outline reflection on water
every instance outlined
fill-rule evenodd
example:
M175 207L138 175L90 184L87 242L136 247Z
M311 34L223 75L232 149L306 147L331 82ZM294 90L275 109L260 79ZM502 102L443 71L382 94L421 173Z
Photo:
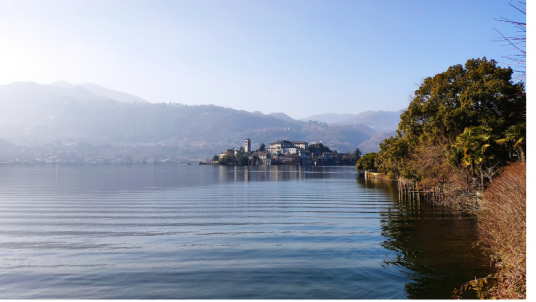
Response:
M383 298L450 298L453 289L466 281L490 273L478 249L470 248L475 239L475 221L426 204L399 203L396 185L358 178L353 167L276 166L234 167L164 165L29 165L25 166L0 166L0 298L169 298Z

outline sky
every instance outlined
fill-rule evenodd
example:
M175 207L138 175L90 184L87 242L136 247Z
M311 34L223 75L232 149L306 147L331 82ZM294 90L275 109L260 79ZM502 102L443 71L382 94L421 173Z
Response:
M358 113L370 110L394 111L407 107L411 96L425 78L447 70L449 66L465 63L468 59L485 57L506 63L503 57L516 52L495 39L500 36L494 27L506 35L516 35L514 26L495 20L501 18L525 21L525 16L508 5L508 0L459 0L440 1L420 0L349 1L281 0L262 1L190 0L186 1L84 0L52 1L0 0L0 86L21 80L45 84L61 81L77 84L89 82L136 95L154 103L210 104L248 111L283 112L294 118L302 118L325 113Z

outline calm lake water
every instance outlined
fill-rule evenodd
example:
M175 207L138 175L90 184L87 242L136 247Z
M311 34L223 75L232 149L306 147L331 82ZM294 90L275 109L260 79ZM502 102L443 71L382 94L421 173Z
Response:
M487 275L490 271L480 251L471 245L476 241L475 221L426 204L399 203L396 184L360 179L353 167L302 167L296 166L232 167L163 165L0 165L0 299L61 299L65 298L138 299L216 298L225 299L287 298L348 299L450 298L454 288L476 277Z

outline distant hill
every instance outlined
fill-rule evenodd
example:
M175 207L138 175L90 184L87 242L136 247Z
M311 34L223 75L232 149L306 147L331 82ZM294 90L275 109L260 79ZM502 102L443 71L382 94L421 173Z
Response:
M30 82L15 82L15 83L0 86L0 127L12 127L15 132L19 133L47 122L56 117L59 113L58 109L68 103L81 103L88 102L92 104L103 102L116 101L122 103L148 103L147 101L135 96L125 93L109 89L93 84L88 83L79 85L73 85L66 82L58 82L47 85Z
M18 82L0 87L0 137L12 142L32 142L47 143L59 141L64 143L82 141L93 143L139 143L176 145L190 153L216 151L214 146L242 146L245 138L250 138L255 149L262 143L268 144L281 139L313 141L321 141L339 152L353 151L360 144L377 134L375 130L362 124L342 125L330 125L319 122L306 122L295 120L283 113L263 114L259 112L253 113L210 105L192 106L177 104L156 104L144 102L120 102L103 93L111 90L104 88L99 90L90 85L74 85L64 82L58 82L48 85L43 85L31 82ZM137 100L135 96L129 100Z
M54 118L57 113L57 109L63 104L71 102L101 102L106 100L102 97L98 96L81 87L72 85L68 86L62 85L43 85L32 82L16 82L11 84L0 86L0 127L11 127L15 134L19 134L31 128L45 123Z
M402 110L398 111L368 111L357 114L337 114L331 113L313 116L299 120L305 121L310 120L319 121L331 124L341 124L345 125L354 124L363 124L380 132L397 130Z
M101 86L91 83L86 83L77 85L73 85L67 82L63 81L58 81L49 85L61 88L68 88L80 87L90 92L95 95L105 99L109 99L123 103L149 103L148 101L137 96L130 94L114 90Z
M295 121L294 119L287 115L283 113L272 113L269 115L280 119L281 119L289 121Z
M341 124L341 120L342 121L349 119L355 116L354 114L345 114L325 113L327 114L315 115L306 118L298 119L302 121L307 121L311 120L314 121L318 121L330 124Z
M91 92L96 95L108 98L117 101L121 103L149 103L149 102L137 96L122 92L114 90L109 89L95 84L89 83L77 85Z
M36 141L48 142L58 140L66 142L82 140L92 142L102 142L125 143L131 142L146 143L175 143L181 145L204 145L208 147L215 144L227 143L236 147L243 145L244 138L251 138L254 149L264 142L266 144L283 139L293 140L320 141L341 152L354 150L360 144L376 134L374 130L362 125L334 126L283 120L269 115L260 116L253 113L209 105L191 106L176 104L127 104L110 101L111 102L80 103L68 103L58 106L56 117L28 131L24 137ZM0 133L4 138L7 133Z
M288 121L268 115L261 116L252 113L210 105L192 106L177 104L123 104L115 102L99 102L94 104L84 103L73 103L62 105L56 118L45 124L32 130L29 134L33 139L58 140L69 141L81 139L92 141L117 142L174 142L182 144L208 145L226 142L238 146L243 145L244 138L250 138L254 146L283 139L314 141L323 141L341 152L354 150L358 144L369 139L376 134L374 130L362 125L340 126L331 126L312 124L296 121Z
M346 124L361 123L379 131L387 131L396 130L400 121L400 117L402 110L398 111L368 111L360 113L353 117L344 120L339 123Z
M284 113L271 113L266 115L266 117L267 116L271 116L280 119L288 121L297 121ZM258 111L254 111L251 113L258 115L265 116L262 112Z
M379 143L383 141L383 140L392 136L396 136L398 134L394 131L387 131L389 132L385 132L379 133L371 137L370 139L359 144L358 147L363 154L371 152L378 152L379 150Z

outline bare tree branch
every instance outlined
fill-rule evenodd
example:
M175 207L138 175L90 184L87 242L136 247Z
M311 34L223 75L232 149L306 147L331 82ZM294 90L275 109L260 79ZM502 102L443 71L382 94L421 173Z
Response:
M516 63L506 63L514 66L520 66L521 70L515 70L518 74L517 79L525 80L526 76L526 22L522 22L514 21L501 17L501 19L496 19L497 21L504 22L512 24L520 30L520 32L524 34L521 36L507 36L503 35L500 31L494 28L502 37L497 40L493 41L505 41L512 47L522 54L509 55L504 57ZM525 15L526 15L526 2L516 1L510 0L509 5L518 11Z

